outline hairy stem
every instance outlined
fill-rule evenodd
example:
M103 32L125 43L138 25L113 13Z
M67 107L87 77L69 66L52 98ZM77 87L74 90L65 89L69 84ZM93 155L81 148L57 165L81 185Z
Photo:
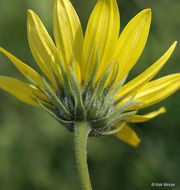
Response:
M83 190L92 190L91 184L89 176L87 161L87 141L90 130L89 124L86 122L76 122L75 125L74 140L75 138L75 150L76 162L79 175L81 185L82 189Z

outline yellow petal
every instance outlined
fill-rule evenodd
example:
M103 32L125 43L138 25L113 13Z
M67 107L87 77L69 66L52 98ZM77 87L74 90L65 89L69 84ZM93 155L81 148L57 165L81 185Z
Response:
M74 59L72 66L72 68L77 79L80 85L82 82L81 71L80 64L75 60Z
M172 74L158 79L150 82L143 86L137 93L135 100L139 100L143 102L145 103L131 109L137 109L147 107L151 105L155 104L163 100L175 92L180 88L180 73L176 73L178 74Z
M167 50L165 54L158 59L155 63L141 74L123 86L120 90L116 97L116 99L117 99L132 91L134 92L138 90L140 88L147 82L151 80L159 71L164 65L172 54L176 46L177 42L174 42L171 47Z
M50 104L50 100L49 99L43 92L36 88L37 87L32 84L28 84L28 85L31 89L33 91L34 97L35 98L36 98L43 104L47 105L47 106L52 108L53 109L54 109L52 105ZM38 105L39 107L39 104Z
M61 53L63 63L65 64L65 68L68 69L68 64L71 64L73 59L79 64L80 64L82 52L83 40L83 33L80 21L77 14L69 0L56 0L54 10L54 34L56 42L56 44Z
M134 130L132 130L126 123L125 125L116 135L116 137L128 144L132 146L137 147L139 145L140 141L141 141L137 135ZM120 123L115 125L117 126L115 127L117 127L122 124Z
M100 70L99 77L101 75L111 62L110 58L111 58L118 39L120 24L120 19L118 7L116 1L117 0L98 0L98 1L91 15L88 23L86 32L85 37L83 49L83 65L82 65L84 77L86 81L91 71L92 66L94 62L95 52L95 44L97 44L98 48L100 67L99 72Z
M149 9L145 9L135 16L127 25L121 34L116 47L115 54L114 53L115 60L119 61L119 68L118 81L128 74L128 73L135 64L139 58L145 46L149 32L150 25L151 21L151 10Z
M23 75L29 80L29 77L39 86L43 88L44 84L43 86L43 81L41 76L33 69L29 66L24 63L8 52L2 48L0 46L0 51L6 55L12 62Z
M24 83L16 79L4 76L0 76L0 88L1 88L6 91L10 93L20 100L28 104L35 106L39 106L33 99L35 96L33 92L33 90L30 85Z
M43 24L39 18L33 11L29 10L28 11L28 20L27 25L28 39L31 51L38 65L42 71L51 81L55 82L54 79L52 72L52 66L51 64L53 61L54 65L57 61L57 51L55 46L51 38L48 33Z
M166 111L165 107L161 107L159 110L151 112L147 114L143 115L135 115L128 118L125 120L132 122L132 123L136 123L145 122L152 119L157 116L166 112Z

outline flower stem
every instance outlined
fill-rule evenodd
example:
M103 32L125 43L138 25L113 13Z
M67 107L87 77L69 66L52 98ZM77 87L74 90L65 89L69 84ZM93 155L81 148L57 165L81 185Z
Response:
M79 175L81 185L82 189L83 190L92 190L91 184L89 176L87 161L87 141L90 130L89 124L86 122L76 122L75 127L74 140L75 138L75 150L76 162Z

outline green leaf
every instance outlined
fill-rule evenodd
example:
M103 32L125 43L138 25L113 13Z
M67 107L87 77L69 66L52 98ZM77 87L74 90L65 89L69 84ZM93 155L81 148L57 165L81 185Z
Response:
M108 92L104 98L104 100L101 108L99 109L100 111L98 115L98 117L102 117L106 115L108 111L111 107L112 103L113 105L114 98L117 92L122 87L126 80L127 76L127 75L114 87L115 88Z
M114 125L116 123L118 123L124 119L131 116L135 115L137 112L138 111L132 111L124 113L123 113L119 115L115 116L113 116L107 120L109 121L106 122L106 126L108 127Z
M39 99L36 99L36 101L41 107L44 111L45 111L55 119L63 125L65 126L69 126L69 125L74 123L72 121L68 121L61 119L58 117L56 115L53 111L54 110L52 110L48 107L42 104Z
M62 62L60 55L60 52L59 54L59 63L61 70L62 76L64 83L64 88L65 94L67 97L67 102L71 111L72 110L74 109L74 104L72 99L73 95L73 92L72 87L70 81L68 77L68 75Z
M117 78L118 73L119 69L119 64L116 65L118 66L115 66L110 80L107 86L104 91L104 95L108 95L107 94L109 91L113 86Z
M38 86L32 78L27 74L27 76L30 82L40 91L48 98L51 100L51 98L47 92L42 88ZM35 95L37 96L36 93ZM39 98L39 97L38 96L38 98Z
M92 126L96 127L98 128L103 126L106 127L110 127L116 123L117 123L128 117L129 117L137 113L137 111L129 111L131 112L120 113L116 112L115 114L112 114L101 119L93 121L91 121Z
M51 64L53 76L55 80L57 85L58 85L58 90L56 91L60 94L57 95L61 94L63 97L63 93L64 89L63 85L58 76L56 72L52 61L51 60Z
M56 95L50 88L48 84L44 78L43 79L44 86L47 92L51 99L53 104L54 104L57 109L59 109L59 110L63 115L69 119L72 117L71 113L67 110L60 100Z
M83 96L84 98L89 90L93 90L93 89L95 85L95 79L98 71L99 63L99 56L98 47L96 48L95 61L93 67L88 80L84 89Z
M85 110L82 100L81 88L75 75L71 67L70 66L70 70L72 82L74 90L75 104L76 118L82 119L86 117Z
M125 126L125 122L122 122L122 123L119 127L112 130L106 132L102 132L101 135L113 135L117 133L122 130L122 128Z
M98 82L94 92L91 98L89 103L88 104L87 110L88 112L91 108L91 107L95 100L96 99L98 100L102 94L104 89L104 86L109 75L111 71L112 67L113 62L106 71L102 77Z

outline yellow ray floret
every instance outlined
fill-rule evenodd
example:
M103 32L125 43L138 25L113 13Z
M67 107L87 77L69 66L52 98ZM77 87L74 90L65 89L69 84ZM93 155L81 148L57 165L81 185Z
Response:
M26 64L21 61L11 54L2 48L0 48L0 51L6 55L12 62L17 68L28 80L31 79L30 82L33 80L36 84L42 88L43 88L43 81L41 76L33 69Z
M0 88L1 88L10 93L20 100L28 104L35 106L39 106L39 104L35 103L37 102L32 99L35 98L34 92L35 92L33 88L29 85L22 82L16 79L9 77L4 76L0 76Z
M151 80L159 71L164 65L172 54L176 46L177 42L174 42L170 48L166 51L164 55L159 58L155 63L141 74L123 86L118 93L116 97L116 99L117 99L129 93L131 94L134 93L140 88L147 82ZM131 92L133 93L130 93Z
M137 147L139 144L141 140L140 139L137 135L134 130L132 130L126 123L123 128L116 134L116 137L132 146ZM123 123L119 123L114 126L117 127L121 125Z
M144 115L135 115L127 118L126 121L133 122L131 123L136 123L145 122L152 119L160 114L162 114L166 112L166 111L165 107L162 107L156 111L154 111Z
M99 58L100 66L99 75L96 77L100 78L103 73L112 60L109 60L111 57L118 39L120 24L120 19L119 12L117 4L115 0L98 0L98 1L89 19L85 35L85 37L83 49L83 58L82 73L83 71L85 81L86 82L94 62L95 50L94 45L95 47L95 43L97 44L99 52Z
M151 10L149 9L145 9L138 14L130 21L122 32L118 41L114 54L115 60L119 62L119 66L118 81L128 74L128 73L132 68L135 64L139 58L143 50L146 43L149 32L149 30L151 22Z
M66 70L68 70L68 64L71 64L73 60L76 62L74 65L75 67L75 71L76 69L79 74L77 75L80 75L79 68L76 68L80 66L76 64L81 64L81 59L83 43L83 33L82 29L81 24L75 10L74 9L69 0L56 0L54 10L54 34L56 42L57 47L60 51L61 52L62 60L65 66Z
M28 11L28 17L27 28L29 45L34 58L36 61L36 62L42 71L49 79L50 80L55 83L52 72L52 62L55 64L57 62L58 58L58 53L56 48L51 38L48 33L43 24L39 18L33 11L29 10Z
M133 109L137 109L147 107L157 103L163 100L175 92L180 88L180 74L178 73L176 74L172 74L155 80L150 82L145 85L138 91L136 96L135 99L136 100L142 101L144 104L131 108Z

